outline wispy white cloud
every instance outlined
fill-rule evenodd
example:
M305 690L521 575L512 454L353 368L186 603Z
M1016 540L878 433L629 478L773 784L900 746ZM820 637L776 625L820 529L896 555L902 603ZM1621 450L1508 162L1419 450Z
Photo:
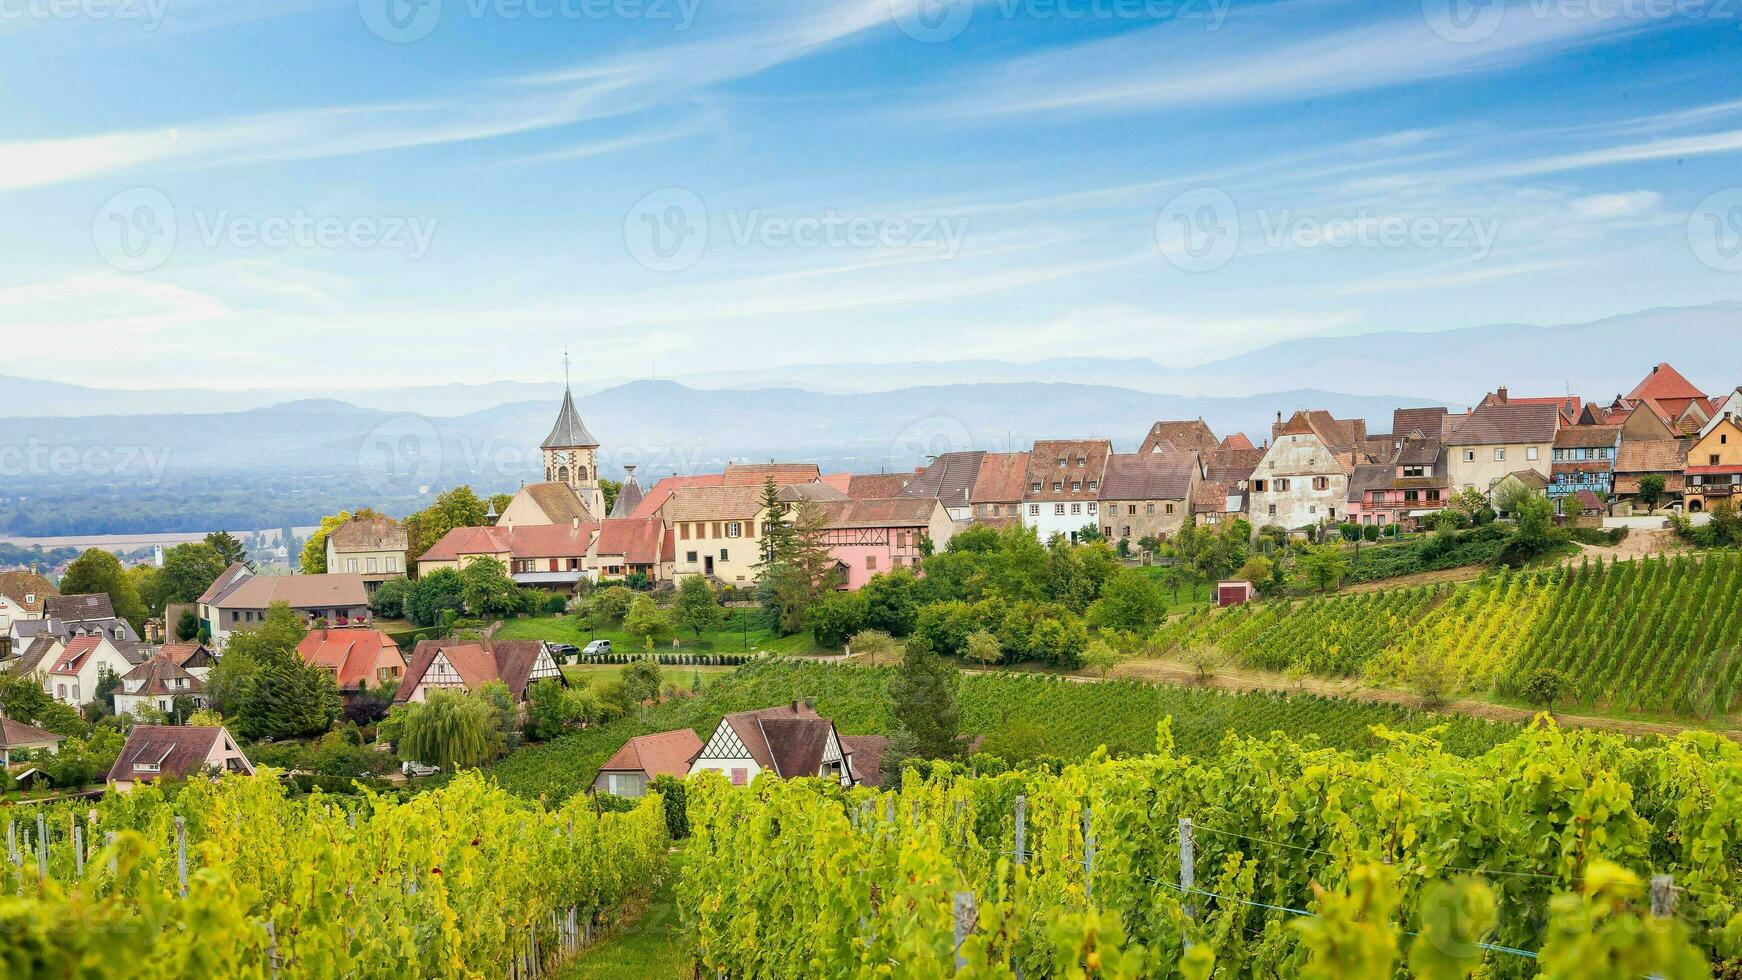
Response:
M1646 27L1636 19L1507 16L1504 29L1479 42L1457 42L1438 35L1416 9L1378 24L1331 28L1314 19L1322 12L1310 7L1295 14L1280 4L1267 9L1267 17L1240 19L1217 31L1192 30L1168 24L1020 59L963 81L961 97L943 102L940 112L955 116L1021 113L1185 109L1271 102L1290 102L1511 67L1548 54Z

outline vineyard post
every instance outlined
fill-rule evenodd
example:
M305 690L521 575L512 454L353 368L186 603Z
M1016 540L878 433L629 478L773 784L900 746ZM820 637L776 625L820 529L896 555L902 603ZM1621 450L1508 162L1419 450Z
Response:
M1083 814L1083 829L1085 846L1084 857L1085 879L1085 899L1092 904L1092 886L1091 879L1096 843L1092 823L1092 806L1085 806Z
M1024 795L1018 795L1015 800L1015 817L1014 860L1017 867L1026 864L1026 850L1025 846L1026 826L1026 799Z
M267 947L270 976L275 980L278 974L279 962L276 940L275 924L271 921L266 921L264 925L268 940Z
M18 854L15 820L9 819L7 826L7 854L8 860L16 861Z
M1672 874L1658 874L1651 877L1650 888L1651 915L1655 918L1661 919L1670 917L1674 912L1675 899Z
M1193 822L1191 817L1181 817L1178 821L1180 842L1179 846L1180 860L1179 882L1182 893L1186 896L1185 911L1188 918L1195 918L1194 904L1191 900L1191 893L1195 883Z
M185 822L185 818L179 815L174 818L177 836L177 864L179 891L180 897L186 898L188 892L187 881L187 868Z
M48 878L48 855L49 843L48 839L45 813L39 807L37 815L37 845L39 872L42 880L46 885Z
M111 877L117 876L117 859L114 848L116 837L116 831L105 831L105 846L109 851L110 854L108 866L108 870Z
M967 961L962 952L962 945L975 924L976 912L974 897L972 892L956 892L953 897L954 913L954 958L955 966L958 971L967 966Z
M75 822L72 829L75 863L75 878L82 878L85 857L84 853L82 828Z

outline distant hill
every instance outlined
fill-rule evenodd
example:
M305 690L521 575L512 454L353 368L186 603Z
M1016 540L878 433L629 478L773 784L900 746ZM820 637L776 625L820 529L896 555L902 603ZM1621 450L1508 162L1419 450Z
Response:
M1404 391L1453 406L1468 406L1498 384L1533 394L1575 393L1600 402L1631 389L1653 364L1668 359L1708 392L1728 391L1742 381L1742 303L1719 303L1706 306L1652 310L1586 323L1549 326L1502 324L1433 332L1394 331L1291 341L1189 368L1169 368L1147 358L1068 357L1021 362L993 358L885 363L796 364L680 375L672 379L691 389L750 391L780 389L839 394L886 393L967 385L1060 384L1125 389L1134 392L1223 398L1297 389L1330 390L1368 397ZM310 397L310 391L278 388L220 391L196 389L132 390L0 377L0 417L236 413ZM554 401L562 395L560 383L502 382L347 390L346 397L360 408L457 418L522 401ZM595 393L624 383L594 379L576 392Z

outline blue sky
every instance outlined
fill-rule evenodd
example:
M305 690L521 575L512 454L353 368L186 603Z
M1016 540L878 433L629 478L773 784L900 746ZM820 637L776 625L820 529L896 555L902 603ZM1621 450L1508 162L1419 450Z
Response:
M579 378L616 378L828 361L1136 355L1183 366L1297 337L1516 322L1557 323L1742 297L1742 5L1676 0L1534 0L1512 4L1185 0L929 0L728 3L706 0L0 0L0 322L8 374L133 386L370 385L553 378L568 346Z

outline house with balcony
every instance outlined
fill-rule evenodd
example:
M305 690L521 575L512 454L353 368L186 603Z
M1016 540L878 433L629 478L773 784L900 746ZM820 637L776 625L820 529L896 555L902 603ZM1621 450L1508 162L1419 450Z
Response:
M333 627L367 623L369 619L366 588L362 574L331 573L316 575L258 575L239 562L230 566L197 601L198 609L215 649L222 652L232 632L257 626L265 621L268 610L274 603L283 602L311 625L319 621Z
M1356 465L1351 473L1347 507L1349 520L1356 523L1377 525L1400 524L1410 528L1446 507L1451 497L1445 450L1439 439L1412 435L1401 439L1392 458L1386 463Z
M1613 498L1615 467L1621 443L1622 425L1586 425L1564 427L1557 432L1553 446L1550 479L1546 491L1551 499L1588 492L1603 500Z
M1686 513L1699 513L1707 511L1715 501L1735 501L1742 492L1742 417L1730 413L1688 447L1683 498Z

